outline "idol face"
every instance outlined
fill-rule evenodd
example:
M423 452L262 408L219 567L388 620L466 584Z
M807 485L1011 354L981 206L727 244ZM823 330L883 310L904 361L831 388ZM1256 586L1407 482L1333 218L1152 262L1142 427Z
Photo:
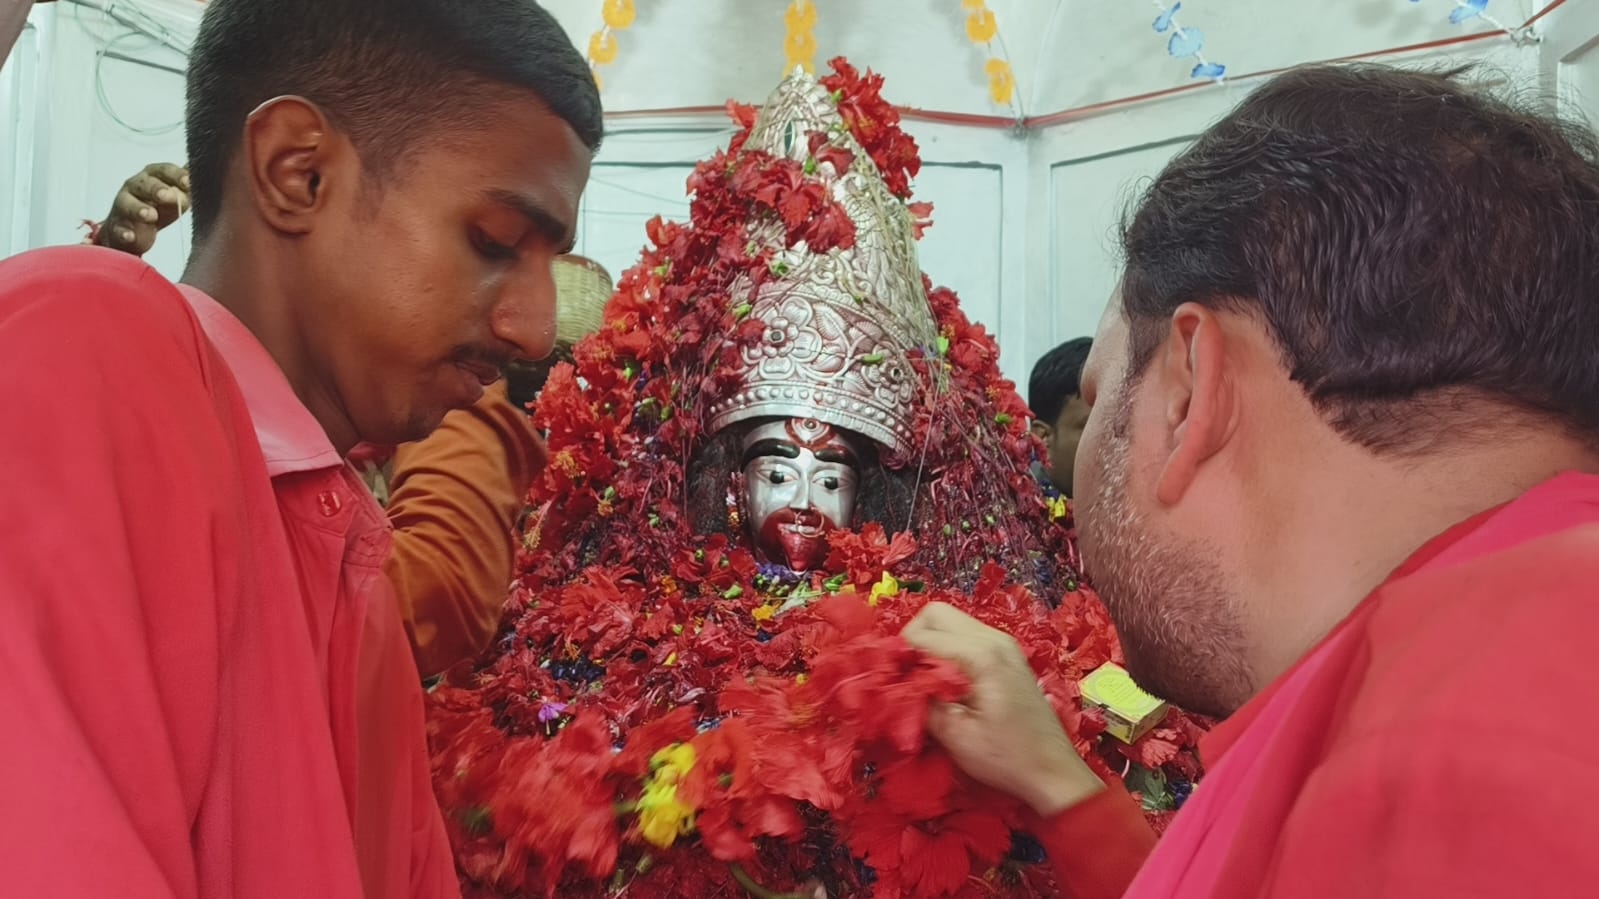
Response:
M859 487L858 456L849 435L815 419L789 418L757 425L745 438L743 449L743 499L746 527L762 561L780 564L800 573L817 569L824 563L828 552L827 533L851 523Z

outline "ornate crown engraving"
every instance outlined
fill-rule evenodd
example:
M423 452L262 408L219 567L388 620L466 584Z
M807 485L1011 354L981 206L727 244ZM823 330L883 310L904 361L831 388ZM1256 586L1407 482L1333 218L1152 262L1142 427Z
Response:
M749 239L759 247L775 249L780 276L762 284L750 298L748 277L735 282L729 295L751 305L750 316L767 326L757 345L742 347L740 389L711 405L710 426L713 432L740 421L765 417L811 417L851 430L896 450L910 445L911 406L920 392L911 353L929 351L939 336L918 268L913 221L904 204L892 195L869 156L849 132L829 92L811 76L798 71L778 87L761 111L745 147L804 162L811 160L810 134L826 134L828 144L854 154L848 171L838 173L831 162L818 162L809 176L822 181L856 227L854 247L816 254L803 243L786 249L781 221L759 221L749 224Z

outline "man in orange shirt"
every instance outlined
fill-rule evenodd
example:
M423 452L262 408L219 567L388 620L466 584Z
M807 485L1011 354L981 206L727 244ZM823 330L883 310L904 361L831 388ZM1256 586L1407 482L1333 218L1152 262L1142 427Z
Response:
M971 775L1025 799L1041 816L1052 859L1079 896L1185 897L1589 896L1599 875L1592 810L1599 805L1599 729L1587 713L1599 679L1599 283L1599 149L1592 134L1496 101L1445 76L1376 67L1309 67L1270 80L1175 159L1150 186L1123 233L1124 279L1102 323L1081 383L1092 412L1077 461L1078 517L1084 560L1119 629L1129 667L1148 689L1186 708L1228 718L1201 746L1208 773L1152 854L1125 798L1106 790L1076 757L1013 642L945 606L931 607L904 632L915 644L963 663L974 681L968 703L937 709L931 730Z
M601 123L598 95L585 63L551 16L530 0L211 0L190 56L187 118L197 247L180 286L127 255L91 247L43 249L0 262L1 489L11 514L0 520L0 651L10 679L0 698L7 812L0 824L0 882L15 895L452 897L460 890L430 785L419 682L399 605L381 568L390 554L388 522L343 458L357 444L397 445L426 436L452 410L474 404L511 358L547 355L554 333L553 259L568 248Z

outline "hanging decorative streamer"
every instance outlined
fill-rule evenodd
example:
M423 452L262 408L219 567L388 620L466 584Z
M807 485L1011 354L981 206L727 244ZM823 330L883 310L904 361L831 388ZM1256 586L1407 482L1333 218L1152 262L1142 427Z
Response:
M816 49L814 30L817 16L815 4L809 0L794 0L784 13L785 33L784 45L786 60L785 72L792 72L796 68L802 68L805 72L814 74L814 60Z
M602 27L590 36L587 57L597 86L604 87L599 71L600 67L612 63L618 55L618 45L616 33L627 30L637 18L634 0L604 0L602 11Z
M1510 34L1515 35L1517 31L1494 18L1486 12L1489 0L1452 0L1453 8L1448 20L1453 24L1459 25L1473 19L1480 19L1500 30ZM1413 4L1420 0L1411 0Z
M1003 41L999 39L997 19L993 11L987 8L984 0L962 0L962 8L967 11L966 32L971 44L984 48L988 55L984 68L988 80L991 99L998 105L1009 107L1019 120L1023 115L1016 101L1016 83L1013 69L1003 50Z
M1185 28L1178 23L1176 17L1182 5L1179 1L1168 7L1159 0L1152 0L1160 12L1153 24L1154 31L1161 34L1172 33L1167 42L1167 52L1174 58L1193 58L1196 62L1191 72L1191 77L1211 79L1219 84L1223 82L1226 69L1224 65L1207 60L1203 54L1204 36L1200 30L1193 28Z

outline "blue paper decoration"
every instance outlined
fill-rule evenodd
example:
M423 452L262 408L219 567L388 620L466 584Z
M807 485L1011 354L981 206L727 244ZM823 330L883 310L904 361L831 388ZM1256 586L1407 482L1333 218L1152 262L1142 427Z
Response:
M1222 83L1227 68L1223 65L1206 59L1203 54L1204 34L1199 29L1185 28L1178 23L1176 17L1182 6L1180 1L1168 7L1158 0L1153 1L1160 11L1152 26L1154 31L1159 34L1171 33L1167 43L1167 51L1170 56L1179 59L1191 58L1197 61L1191 72L1191 77L1207 79ZM1486 0L1472 0L1472 2L1486 2Z

